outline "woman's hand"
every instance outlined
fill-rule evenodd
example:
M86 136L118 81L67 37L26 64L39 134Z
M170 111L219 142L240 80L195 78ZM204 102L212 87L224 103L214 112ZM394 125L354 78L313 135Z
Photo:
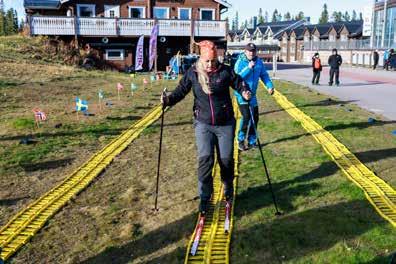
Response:
M244 91L242 92L242 96L245 100L249 101L251 98L251 92L249 91Z
M172 93L168 92L167 92L166 88L165 88L161 95L161 96L160 100L163 106L166 107L169 103L169 95Z
M271 95L275 94L274 93L274 88L270 89L269 88L268 93Z

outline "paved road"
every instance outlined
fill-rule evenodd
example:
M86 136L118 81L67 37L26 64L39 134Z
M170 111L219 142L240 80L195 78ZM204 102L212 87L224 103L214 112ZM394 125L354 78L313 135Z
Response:
M284 64L279 64L276 77L313 88L322 93L334 96L344 101L350 101L369 111L383 116L390 120L396 121L396 72L388 72L381 70L375 71L363 68L354 68L346 66L342 67L340 77L341 87L332 86L328 86L329 76L329 68L324 67L320 81L321 86L315 86L311 84L312 76L312 71L311 67L306 65ZM272 65L267 64L267 68L272 70Z

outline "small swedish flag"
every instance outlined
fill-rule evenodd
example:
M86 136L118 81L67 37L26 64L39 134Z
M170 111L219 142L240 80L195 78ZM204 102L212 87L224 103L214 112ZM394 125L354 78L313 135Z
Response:
M81 98L76 97L76 101L75 99L76 105L76 111L87 111L88 109L88 102L85 100L79 99Z

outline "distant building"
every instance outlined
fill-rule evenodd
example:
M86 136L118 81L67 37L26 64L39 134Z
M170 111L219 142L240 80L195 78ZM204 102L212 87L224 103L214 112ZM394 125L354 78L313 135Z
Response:
M373 46L377 48L396 48L396 0L375 0L374 9L372 38L373 36Z
M227 48L232 52L240 52L248 42L252 42L256 44L258 48L258 55L266 60L272 60L272 54L277 54L278 60L286 62L296 62L304 60L304 51L317 51L324 50L328 51L334 48L345 50L358 49L369 40L362 37L363 21L359 21L336 23L331 23L311 25L306 19L298 21L289 21L259 24L256 28L246 28L242 31L230 31L227 38Z

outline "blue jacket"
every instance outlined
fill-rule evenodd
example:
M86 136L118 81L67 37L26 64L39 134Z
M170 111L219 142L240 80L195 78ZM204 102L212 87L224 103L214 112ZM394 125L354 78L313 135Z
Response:
M234 68L235 72L242 77L242 78L249 87L252 93L252 98L250 102L252 106L257 106L257 102L256 93L260 78L264 83L268 90L273 89L273 84L268 74L264 64L261 59L256 57L256 63L252 70L248 67L249 61L244 53L239 55L239 56ZM234 94L237 98L238 104L247 104L248 102L244 100L240 93L234 92Z

